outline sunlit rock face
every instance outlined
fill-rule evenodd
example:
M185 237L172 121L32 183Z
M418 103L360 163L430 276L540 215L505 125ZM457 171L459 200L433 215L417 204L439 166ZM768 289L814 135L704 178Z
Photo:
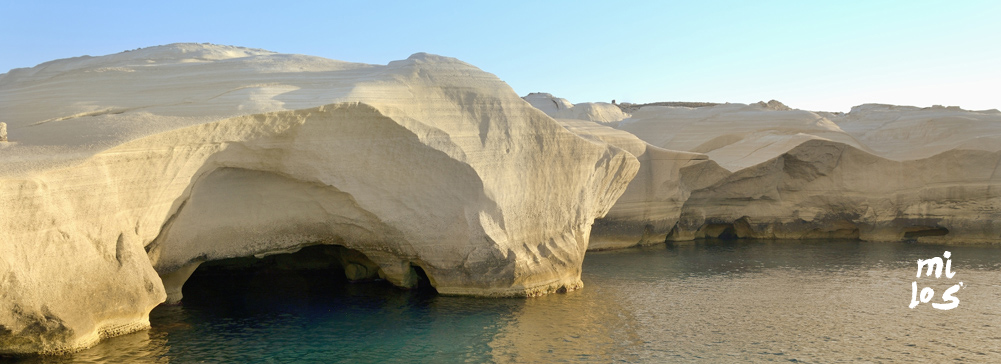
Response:
M643 163L637 176L606 217L595 221L591 249L609 248L699 238L857 238L865 240L969 243L1001 241L1001 174L997 173L1001 159L1001 113L995 110L969 111L953 107L920 108L884 105L861 105L846 114L802 112L773 101L748 105L730 104L694 108L653 106L639 108L613 129L582 120L561 120L567 128L582 135L590 135L632 152ZM624 131L647 143L641 144L620 134Z
M630 133L588 121L565 119L558 119L567 129L586 138L601 141L622 148L637 157L641 164L636 176L606 216L595 221L589 249L596 250L662 243L677 223L684 205L693 189L713 183L727 173L709 159L705 154L663 149L649 144ZM682 176L682 170L689 171Z
M285 253L318 244L336 245L359 254L339 257L349 279L382 278L402 287L412 286L422 271L440 293L485 296L523 296L579 288L580 268L594 218L605 215L640 167L635 156L616 147L579 137L524 101L497 77L454 59L420 53L384 66L348 63L315 57L215 45L175 44L104 56L58 60L0 75L0 113L6 121L9 141L0 144L0 353L59 352L90 346L103 337L148 328L148 313L157 303L180 300L180 287L201 262Z

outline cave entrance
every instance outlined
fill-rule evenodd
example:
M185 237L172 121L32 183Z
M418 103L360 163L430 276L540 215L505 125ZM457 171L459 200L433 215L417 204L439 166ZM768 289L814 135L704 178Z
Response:
M712 239L713 238L723 240L735 240L740 238L737 231L735 224L731 223L708 223L700 228L698 235L703 237Z
M328 310L353 297L374 297L400 295L400 290L381 278L379 267L360 252L337 245L313 245L292 253L272 255L260 258L244 257L218 260L202 263L183 284L182 306L202 311L218 311L227 315L267 312L271 313L298 312L305 310ZM419 281L417 290L425 293L430 285ZM427 281L425 273L422 278Z
M949 230L947 228L938 226L919 226L915 227L912 227L906 230L904 234L904 240L911 241L916 240L922 237L931 237L944 236L949 234Z
M755 234L750 221L749 217L745 216L731 222L719 221L706 222L698 229L695 235L696 238L727 240L754 238Z

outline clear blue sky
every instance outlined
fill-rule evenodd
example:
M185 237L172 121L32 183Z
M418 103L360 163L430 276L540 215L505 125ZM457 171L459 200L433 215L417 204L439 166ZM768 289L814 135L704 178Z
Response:
M366 1L49 1L0 0L0 72L56 59L84 55L104 55L135 48L179 42L205 42L261 48L279 52L306 54L348 61L382 64L422 51L459 58L501 77L521 95L536 91L549 92L574 102L616 100L635 102L674 101L750 102L777 99L793 107L815 110L847 111L853 105L872 102L925 106L939 104L974 109L1001 108L1001 1L657 1L626 3L607 1L478 2Z

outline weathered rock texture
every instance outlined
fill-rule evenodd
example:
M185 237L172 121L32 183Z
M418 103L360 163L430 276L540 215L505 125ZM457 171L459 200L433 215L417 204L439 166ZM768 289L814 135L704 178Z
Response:
M638 175L606 217L595 221L590 249L597 249L701 238L855 238L878 241L907 240L956 243L1001 242L1001 121L999 111L968 111L953 107L920 108L883 105L861 105L847 114L819 113L791 109L776 101L749 105L731 104L695 108L654 106L640 107L613 129L585 121L560 120L569 130L617 145L637 156L642 164ZM621 134L623 130L648 143L644 146Z
M440 293L486 296L534 295L580 287L580 268L594 218L605 215L640 167L634 156L618 148L579 137L525 102L497 77L454 59L420 53L382 67L244 48L178 43L106 56L58 60L0 75L0 113L18 138L0 150L0 353L61 352L91 345L101 338L148 327L148 312L160 302L180 299L180 287L198 264L206 261L291 252L315 244L338 245L358 254L340 256L348 278L382 277L401 287L413 286L419 266Z
M665 149L650 145L630 133L587 121L564 119L558 119L566 128L584 137L605 142L619 147L633 154L641 163L638 173L624 193L605 217L594 222L589 250L619 248L665 242L666 235L676 224L691 190L697 186L706 186L716 181L723 172L703 154ZM689 173L683 176L680 170L690 166Z

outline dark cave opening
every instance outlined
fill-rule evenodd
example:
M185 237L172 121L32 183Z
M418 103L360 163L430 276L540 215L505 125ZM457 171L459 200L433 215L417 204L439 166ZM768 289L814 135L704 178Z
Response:
M740 237L737 235L735 227L731 224L725 228L717 237L718 239L723 240L735 240Z
M723 240L735 240L741 238L734 223L707 223L699 229L697 236L708 238L713 238Z
M914 240L921 237L946 236L949 232L949 229L942 227L916 227L904 233L904 240Z
M414 265L412 268L417 278L417 283L415 289L423 291L432 291L436 293L435 289L431 283L430 279L425 271L419 266Z
M207 311L217 311L232 315L267 312L273 313L298 312L305 310L329 310L354 297L389 297L403 295L431 296L436 294L425 272L414 265L415 272L418 276L418 285L412 290L403 290L380 278L379 267L358 251L335 245L316 245L305 247L294 253L278 254L257 258L252 256L218 260L202 263L184 284L181 306Z

